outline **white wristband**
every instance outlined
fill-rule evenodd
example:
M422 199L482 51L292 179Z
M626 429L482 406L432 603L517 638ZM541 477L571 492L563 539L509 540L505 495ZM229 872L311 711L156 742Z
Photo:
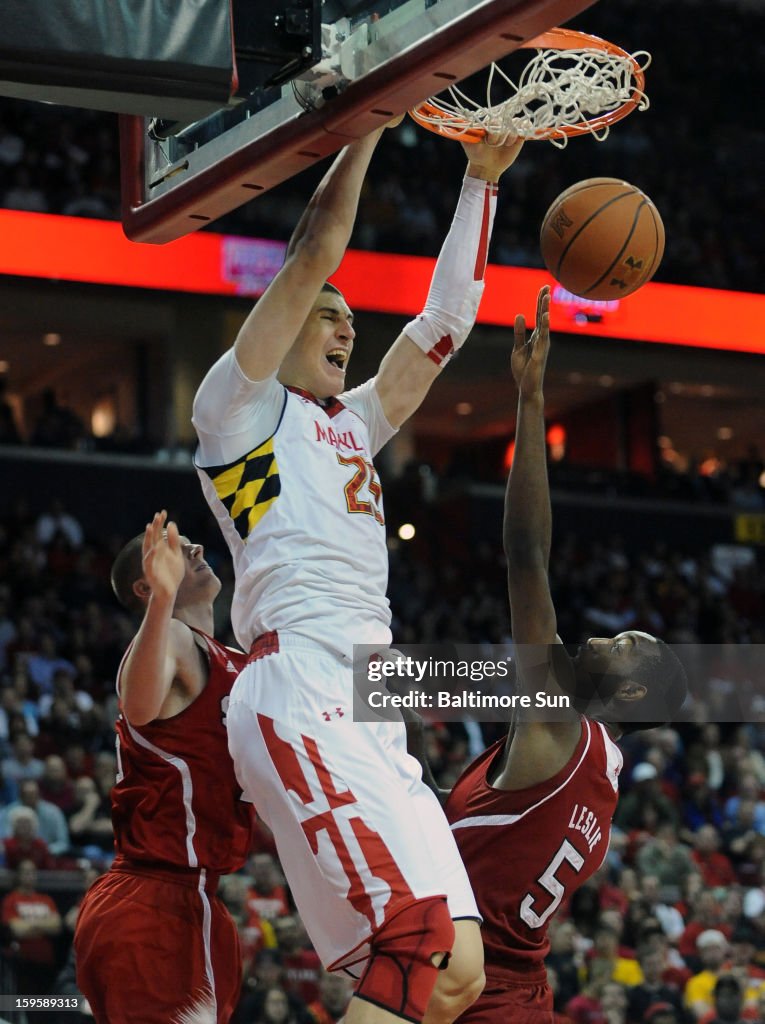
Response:
M443 366L464 343L474 324L483 290L489 243L496 209L498 185L468 176L464 182L451 227L442 247L433 276L427 300L423 312L404 328L404 332L436 365Z

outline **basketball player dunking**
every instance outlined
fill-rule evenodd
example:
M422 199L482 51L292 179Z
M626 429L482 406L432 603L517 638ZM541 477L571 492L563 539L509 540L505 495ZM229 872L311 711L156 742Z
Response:
M89 889L78 915L75 940L78 985L89 1001L97 1024L227 1024L235 1008L241 984L241 964L236 926L216 893L218 876L239 870L251 850L254 811L242 799L228 751L225 717L232 685L245 657L213 640L213 602L222 585L203 558L203 549L182 537L163 511L119 553L111 572L116 597L131 611L145 609L142 624L119 669L118 686L121 713L117 725L118 774L111 796L117 856L111 869Z
M375 378L347 392L346 373L355 338L352 313L342 294L325 282L341 262L354 222L360 189L381 129L342 150L314 194L289 243L285 264L250 314L233 345L210 370L195 399L193 421L200 441L196 460L204 491L232 552L237 577L231 622L250 660L233 689L229 713L230 747L243 788L275 835L278 852L301 917L326 968L361 976L345 1024L423 1020L445 954L454 952L449 970L442 971L427 1021L447 1024L474 999L483 984L482 953L475 901L443 813L406 750L404 724L382 725L352 721L353 644L386 648L390 642L386 540L381 491L372 458L420 404L443 366L468 337L479 303L499 177L516 158L521 143L465 145L469 165L453 222L438 260L426 306L388 351Z
M506 492L504 530L517 684L521 693L558 695L571 698L571 711L555 710L555 720L517 720L507 735L470 764L449 794L440 793L482 914L487 980L484 992L460 1018L460 1024L553 1024L553 996L547 983L544 959L549 949L547 923L563 901L599 868L607 852L623 757L614 741L624 733L669 721L686 697L685 671L670 648L645 632L629 631L610 638L591 639L572 660L560 643L548 580L551 522L542 384L549 348L549 288L539 293L535 330L527 342L523 317L516 318L512 370L519 392L515 450ZM409 726L411 751L422 757L420 722ZM426 778L434 782L425 763Z

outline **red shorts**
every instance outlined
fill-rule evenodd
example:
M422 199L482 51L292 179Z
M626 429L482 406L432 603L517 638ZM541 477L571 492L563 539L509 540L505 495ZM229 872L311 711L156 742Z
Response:
M227 1024L238 1002L241 983L241 962L237 929L223 903L214 894L215 882L202 886L199 872L178 873L167 870L130 866L114 868L95 882L86 895L79 911L74 939L78 985L90 1004L97 1024L166 1024L197 1004L208 1008L199 1019L215 1024Z
M487 971L487 981L483 993L458 1019L456 1024L553 1024L553 993L547 983L536 978L525 981L492 978L491 974Z

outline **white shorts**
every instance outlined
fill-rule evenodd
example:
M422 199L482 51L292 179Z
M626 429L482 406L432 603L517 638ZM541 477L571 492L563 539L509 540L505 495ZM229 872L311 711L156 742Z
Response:
M368 955L370 939L388 920L414 900L445 895L452 918L481 918L450 827L435 796L422 781L420 764L406 753L405 724L354 722L352 716L353 673L350 663L314 642L291 634L278 634L278 650L248 662L232 689L227 717L229 744L240 786L274 834L278 854L301 918L323 964L330 970L346 969L355 976Z

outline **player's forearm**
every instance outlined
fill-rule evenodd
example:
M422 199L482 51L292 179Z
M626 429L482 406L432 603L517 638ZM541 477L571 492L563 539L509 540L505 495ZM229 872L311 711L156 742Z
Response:
M376 386L386 417L397 428L419 408L440 371L465 342L474 325L484 286L483 281L497 200L497 186L468 175L464 180L452 223L439 255L423 311L405 327L402 334L382 361L376 380Z
M404 333L438 366L443 366L464 343L474 324L483 291L489 244L497 205L497 186L486 181L465 176L452 223L440 251L423 311L404 328Z
M339 266L351 236L363 180L374 148L381 132L377 131L345 148L337 158L312 197L290 241L284 265L248 316L235 341L234 350L238 366L249 381L263 381L276 372L300 332L324 283Z
M506 490L503 530L504 549L508 562L508 571L512 579L513 570L540 566L547 570L551 545L552 521L547 464L543 397L541 393L532 397L519 397L514 456Z
M326 264L326 277L337 269L350 239L354 224L362 185L373 152L384 129L380 129L344 148L332 164L311 198L288 244L287 259L304 247L314 258L318 253Z
M120 695L123 709L129 721L135 725L146 724L157 716L172 682L175 662L171 642L171 625L175 597L151 594L141 626L131 647L120 675Z

